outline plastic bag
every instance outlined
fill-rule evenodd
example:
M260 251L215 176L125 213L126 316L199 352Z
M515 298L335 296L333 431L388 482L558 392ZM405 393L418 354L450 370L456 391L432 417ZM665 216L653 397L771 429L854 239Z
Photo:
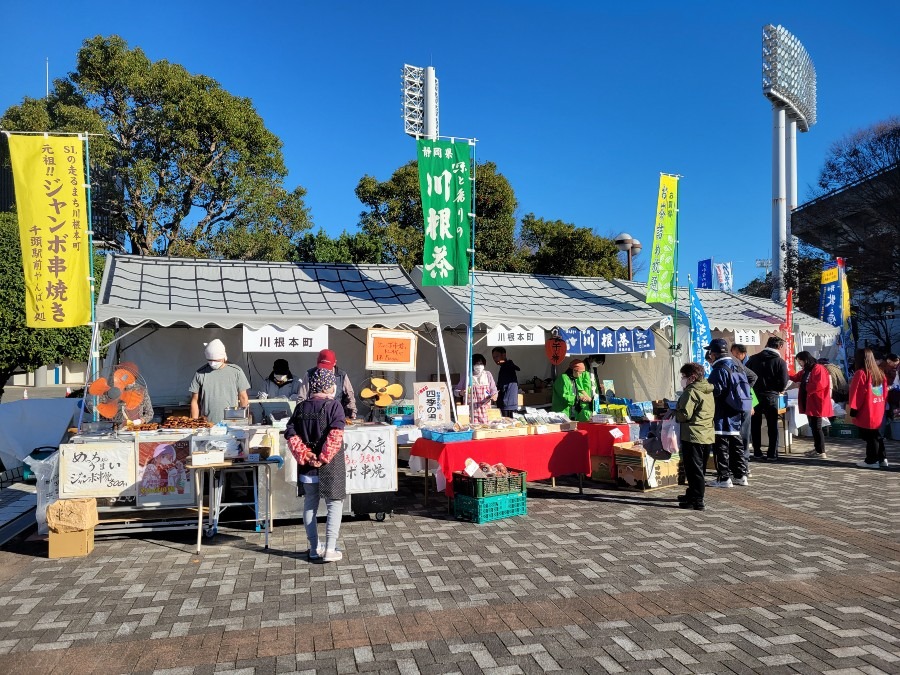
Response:
M55 452L45 460L38 460L27 456L23 461L31 466L37 480L36 490L37 494L36 520L39 534L44 535L48 534L49 530L46 519L46 508L59 499L59 453Z
M673 417L663 420L661 433L661 437L663 448L670 453L675 454L680 452L680 425Z

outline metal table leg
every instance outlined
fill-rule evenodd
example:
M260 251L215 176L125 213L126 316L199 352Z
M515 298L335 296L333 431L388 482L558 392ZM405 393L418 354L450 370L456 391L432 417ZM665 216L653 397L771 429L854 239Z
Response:
M197 497L198 520L197 527L197 553L199 554L201 550L201 544L203 532L203 502L204 470L194 470L195 485Z

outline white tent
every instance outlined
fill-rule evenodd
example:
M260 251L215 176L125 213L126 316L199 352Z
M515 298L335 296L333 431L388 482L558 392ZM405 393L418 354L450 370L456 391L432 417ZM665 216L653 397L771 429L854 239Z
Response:
M643 354L616 354L608 356L599 372L601 379L614 379L617 394L640 401L673 395L672 371L667 340L659 326L667 320L662 313L613 283L602 278L484 272L476 272L475 297L475 353L483 353L488 359L488 367L492 368L489 356L491 348L483 343L487 331L497 327L511 328L515 326L551 332L554 328L601 329L652 329L657 336L656 351ZM422 282L422 267L416 267L410 275L430 304L439 312L442 324L455 332L455 338L447 341L448 354L454 372L465 371L465 330L469 322L471 286L425 286ZM540 345L508 347L508 355L521 368L519 378L520 384L534 376L544 379L552 375L541 338Z
M254 328L272 325L285 329L298 325L310 330L329 326L329 347L336 352L339 364L356 388L369 375L365 369L365 328L413 328L426 338L440 336L438 312L425 300L399 265L303 264L246 261L188 259L115 255L109 258L101 285L96 320L116 330L115 358L137 363L148 385L154 405L184 405L189 401L188 388L195 370L204 364L203 345L215 337L224 341L230 361L243 367L251 382L251 397L270 371L274 358L286 358L295 376L303 376L306 369L315 365L316 352L304 352L246 354L243 350L243 326ZM409 395L415 376L411 373L398 377ZM430 362L421 371L436 372Z

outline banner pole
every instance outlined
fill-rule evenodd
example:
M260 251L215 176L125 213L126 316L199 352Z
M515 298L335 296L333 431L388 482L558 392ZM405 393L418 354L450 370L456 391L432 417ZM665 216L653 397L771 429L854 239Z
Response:
M476 195L476 183L477 169L476 146L475 141L468 141L472 147L472 175L471 198L471 211L470 215L471 229L470 288L470 313L468 331L467 358L467 382L472 382L469 378L472 371L472 360L474 353L474 322L475 300L475 288L476 282L475 261ZM469 386L466 386L466 393L469 410L469 425L474 422L474 404L473 399L469 394Z
M674 272L673 281L674 285L673 300L673 340L672 344L673 348L672 356L673 380L673 392L677 391L678 386L678 369L676 366L676 361L678 354L677 330L678 308L678 299L679 287L678 280L679 258L679 222L680 178L676 178L678 189L676 190L675 211L675 240L674 263Z
M88 383L96 378L99 373L99 358L100 330L96 320L96 308L95 285L96 281L94 273L94 238L91 203L92 197L89 146L89 138L86 131L84 137L86 210L88 242L88 276L90 291L91 315L92 336L89 356L91 365L89 372ZM93 418L97 421L96 405L94 405Z

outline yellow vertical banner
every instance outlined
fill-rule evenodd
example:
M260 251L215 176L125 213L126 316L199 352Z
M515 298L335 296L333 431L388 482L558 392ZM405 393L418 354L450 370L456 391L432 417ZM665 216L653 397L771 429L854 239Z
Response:
M9 141L24 271L26 324L33 328L55 328L74 327L91 323L90 267L83 145L82 138L73 136L50 136L9 134Z
M676 257L676 245L677 233L676 228L678 201L678 178L671 175L661 174L658 199L654 228L650 267L646 289L646 302L672 302L674 298L675 277L677 264Z

